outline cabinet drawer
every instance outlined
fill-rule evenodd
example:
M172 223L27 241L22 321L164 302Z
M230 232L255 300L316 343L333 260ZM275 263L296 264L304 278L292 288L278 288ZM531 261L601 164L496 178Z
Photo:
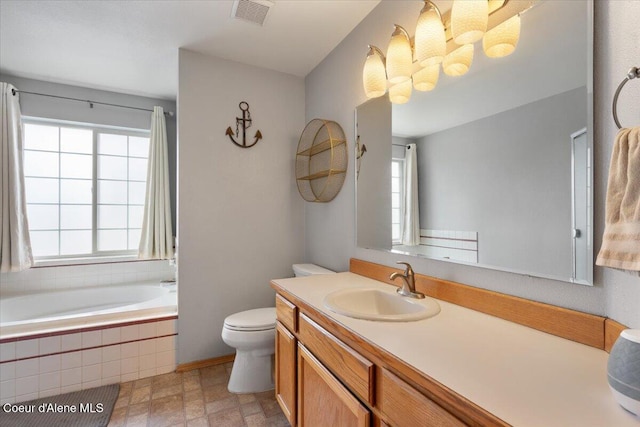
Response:
M279 321L287 328L292 332L297 332L297 307L293 304L281 296L276 293L276 316Z
M376 376L376 407L384 413L386 419L394 426L400 427L407 426L415 427L422 426L465 426L463 423L433 401L420 393L405 382L390 372L379 367Z
M299 338L308 349L331 371L340 379L355 393L363 400L373 404L373 383L374 365L303 314L299 315Z

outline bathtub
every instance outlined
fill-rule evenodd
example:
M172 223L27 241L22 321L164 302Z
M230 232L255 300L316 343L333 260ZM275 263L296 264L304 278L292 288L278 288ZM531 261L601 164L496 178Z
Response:
M56 331L61 331L98 326L125 320L130 321L176 314L177 308L175 283L167 285L156 281L147 283L115 285L104 287L92 287L9 296L0 298L0 341L8 338L50 333Z
M2 403L24 401L162 374L175 371L178 333L178 322L176 285L154 281L131 284L91 287L38 293L3 295L0 301L0 366L3 374Z

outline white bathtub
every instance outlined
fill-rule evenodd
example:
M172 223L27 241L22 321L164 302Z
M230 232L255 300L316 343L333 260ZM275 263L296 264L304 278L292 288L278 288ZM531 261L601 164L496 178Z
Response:
M175 315L177 311L176 286L163 284L156 282L116 285L105 287L93 287L9 296L0 298L0 340L8 338L38 335L81 328L97 327L117 322L135 321L157 317Z

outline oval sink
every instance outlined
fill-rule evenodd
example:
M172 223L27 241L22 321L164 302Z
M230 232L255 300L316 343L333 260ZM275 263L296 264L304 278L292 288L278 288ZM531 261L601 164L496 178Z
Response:
M421 320L437 315L440 311L440 306L436 301L428 297L422 300L413 300L401 296L393 292L387 292L376 289L345 289L330 293L324 299L324 306L336 313L355 318L380 321L396 321L401 322Z

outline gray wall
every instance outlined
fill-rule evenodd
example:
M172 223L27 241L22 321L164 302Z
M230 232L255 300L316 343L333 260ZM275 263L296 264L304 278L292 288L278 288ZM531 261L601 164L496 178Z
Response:
M95 104L91 109L87 103L48 97L38 96L27 94L20 94L21 114L28 116L114 126L144 129L150 129L151 123L151 113L144 111ZM176 112L176 105L174 101L150 98L67 85L59 84L7 75L0 75L0 81L11 83L19 90L102 102L151 109L155 106L162 106L165 112L169 111ZM166 119L169 165L171 206L173 231L176 235L176 117L165 115Z
M345 187L334 201L329 204L308 206L305 211L306 225L306 260L337 270L347 270L349 257L354 257L388 265L398 260L410 261L418 272L483 288L592 313L609 316L631 327L640 327L640 285L639 278L609 269L595 268L595 286L589 287L438 261L394 255L380 251L361 249L355 246L354 174L350 173L345 183ZM362 87L362 68L366 55L367 44L387 47L393 23L414 28L420 5L413 2L387 2L383 1L306 78L306 118L325 117L335 120L343 126L347 135L353 135L353 109L366 100ZM595 1L595 102L594 106L595 126L595 247L599 249L604 223L604 204L608 165L614 138L617 130L611 119L611 98L615 88L640 56L640 30L634 17L640 16L640 2L633 0ZM620 99L620 110L625 112L626 123L637 121L640 108L630 95Z
M304 81L298 77L180 50L179 55L179 165L178 237L179 263L179 335L178 363L186 363L233 353L233 349L225 345L220 336L225 317L235 312L274 305L274 292L269 285L270 279L293 276L291 264L304 261L304 202L297 190L294 172L295 156L298 139L304 127ZM252 148L244 149L233 144L224 133L230 125L235 131L235 119L240 113L238 105L242 100L249 103L254 126L248 132L252 137L258 129L265 137Z
M604 227L606 187L609 164L614 140L618 130L613 121L611 113L611 103L614 92L632 66L640 66L640 26L637 21L640 16L640 2L636 0L610 0L605 2L595 1L596 8L595 21L596 30L595 45L595 59L596 63L594 79L596 124L594 153L595 215L595 248L600 248ZM595 271L595 282L604 286L606 293L606 304L605 311L608 316L630 327L640 328L640 278L613 269L597 267ZM618 103L618 114L622 125L629 127L640 125L639 81L635 80L626 84Z
M417 143L419 139L413 138L409 138L394 136L392 136L392 149L391 147L392 158L404 159L406 154L406 150L405 146L412 143Z
M571 237L571 134L585 127L587 115L586 90L582 88L566 92L501 113L421 138L418 147L418 166L420 197L420 225L425 229L475 231L479 233L478 263L522 272L566 279L572 276Z
M358 133L360 137L360 143L365 145L367 150L362 158L359 178L357 182L357 208L358 214L357 228L358 244L362 247L391 249L392 234L391 227L391 182L390 178L391 168L391 146L389 142L391 138L391 104L382 98L369 100L358 108ZM380 209L382 205L388 209Z

